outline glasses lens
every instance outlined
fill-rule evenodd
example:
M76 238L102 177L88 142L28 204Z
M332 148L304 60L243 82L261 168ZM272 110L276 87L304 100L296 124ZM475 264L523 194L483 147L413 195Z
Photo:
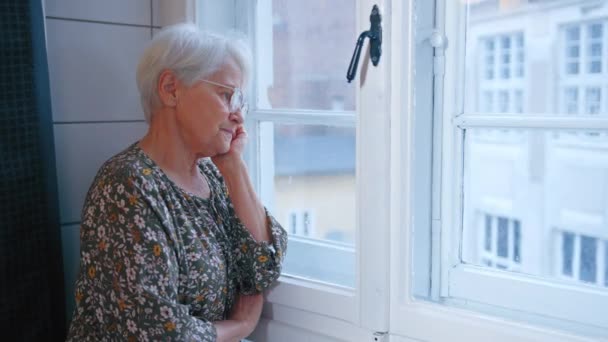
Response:
M235 88L234 92L231 97L230 106L230 107L231 112L235 112L242 108L243 102L243 96L241 91L239 88Z

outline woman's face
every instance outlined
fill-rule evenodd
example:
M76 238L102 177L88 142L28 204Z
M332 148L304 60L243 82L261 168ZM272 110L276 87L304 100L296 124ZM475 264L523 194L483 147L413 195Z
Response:
M192 151L199 157L209 157L228 152L237 127L243 124L243 118L241 112L230 113L229 108L230 99L233 93L232 89L211 84L199 80L190 87L183 85L178 86L179 99L176 108L176 118L178 127L183 139ZM232 88L237 87L242 88L242 74L235 61L229 60L217 71L205 79L210 81L228 86Z

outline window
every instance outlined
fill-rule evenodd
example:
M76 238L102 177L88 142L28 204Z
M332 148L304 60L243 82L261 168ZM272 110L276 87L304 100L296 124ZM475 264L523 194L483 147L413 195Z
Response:
M289 232L290 234L300 236L307 237L316 236L314 228L314 218L313 214L311 210L291 210L289 215L285 222L288 222Z
M258 73L255 86L257 93L255 107L250 117L260 141L259 150L253 150L259 158L262 199L284 226L291 229L290 247L283 274L324 282L335 282L336 278L328 275L335 271L346 275L336 285L354 287L355 275L354 262L346 260L354 257L355 241L355 88L344 80L344 61L349 60L355 33L355 4L343 4L342 12L329 11L326 1L298 2L272 0L260 2L257 6L256 34L255 49ZM322 53L331 46L337 53L329 55ZM322 20L316 13L321 11L327 14ZM344 239L334 245L336 235ZM329 257L336 261L320 262Z
M519 220L487 214L483 214L480 221L482 227L479 231L480 241L484 247L476 249L481 251L479 258L480 264L491 267L495 267L499 269L518 270L521 263L521 225Z
M605 138L608 121L593 121L606 116L606 21L604 12L591 10L582 18L580 8L585 1L564 3L553 6L548 2L500 2L482 1L466 3L467 20L463 31L451 34L452 45L463 44L463 53L451 52L453 70L446 69L454 83L445 85L445 96L441 102L453 130L445 136L454 147L443 165L444 180L450 184L441 196L443 207L442 235L451 239L442 243L441 287L436 292L437 300L463 307L499 314L497 307L508 312L524 312L530 321L551 326L571 322L571 330L586 331L593 336L601 336L608 328L608 320L595 318L608 304L608 290L605 285L605 249L608 230L608 142ZM532 22L543 21L543 35ZM499 297L490 289L499 286L502 290ZM538 302L531 302L525 298L537 298ZM526 61L525 56L534 56L533 60ZM542 304L552 302L551 308Z
M608 253L606 249L608 245L608 241L599 238L576 233L564 230L557 230L557 254L555 260L556 272L563 278L576 281L608 287L608 261L606 257Z
M605 29L607 20L600 21L589 21L581 23L568 23L559 29L559 34L562 46L560 68L561 97L560 112L569 115L600 115L606 112L605 106L608 81L606 81L606 59L605 54L606 45L605 40L606 36Z
M503 34L480 38L478 49L481 53L481 60L479 73L479 94L480 102L476 111L487 113L523 113L523 96L524 92L523 85L525 57L523 32L509 34ZM494 105L494 98L498 99Z
M300 324L304 329L310 329L310 319L348 324L351 329L340 329L340 335L348 339L357 332L384 331L387 323L386 302L388 285L385 276L388 272L388 211L389 167L389 116L387 74L389 57L383 57L377 67L361 69L368 58L363 52L355 81L348 84L345 76L359 33L369 29L369 16L373 3L367 0L347 1L304 1L259 0L226 2L204 1L211 6L234 6L237 27L248 32L253 49L255 75L251 85L250 110L246 123L250 137L246 158L254 182L263 203L290 233L287 253L279 283L267 296L267 303L279 313L288 309L294 316L270 313L274 321L289 319L288 325ZM362 86L360 78L364 78L366 86ZM374 287L374 292L363 290Z

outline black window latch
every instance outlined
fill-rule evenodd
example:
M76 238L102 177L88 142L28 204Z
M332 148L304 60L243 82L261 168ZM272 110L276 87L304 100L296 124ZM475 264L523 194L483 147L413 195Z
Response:
M362 47L366 37L370 38L370 58L374 66L377 66L380 60L381 54L382 34L381 17L378 6L374 4L370 16L370 21L371 25L370 30L362 32L357 40L355 49L352 57L350 63L347 74L347 81L350 83L355 77Z

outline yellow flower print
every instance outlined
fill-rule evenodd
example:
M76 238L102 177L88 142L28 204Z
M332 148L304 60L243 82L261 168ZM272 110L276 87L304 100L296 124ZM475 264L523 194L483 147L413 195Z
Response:
M101 250L105 250L106 248L106 242L103 240L101 240L98 245L98 249Z
M248 248L246 244L242 244L241 249L241 250L243 253L247 252Z
M137 204L137 196L133 195L129 195L128 198L129 203L132 207L133 206Z
M76 302L80 302L82 300L83 296L83 294L81 292L77 291L75 297Z
M165 324L164 326L166 330L170 332L174 330L175 330L175 323L174 323L170 321L166 323Z
M128 306L124 303L126 302L122 299L118 300L118 306L120 311L124 311L124 309Z
M94 278L96 273L95 267L94 266L90 266L88 270L88 274L90 278Z
M258 257L258 261L262 263L264 263L268 261L268 257L263 255L262 255Z
M109 216L109 221L111 222L115 222L118 218L117 214L115 213L111 213Z
M146 175L146 176L151 174L152 172L152 170L148 168L144 168L142 171L143 174Z
M161 246L157 244L155 246L154 244L153 251L154 255L158 257L159 255L160 257L161 251Z

